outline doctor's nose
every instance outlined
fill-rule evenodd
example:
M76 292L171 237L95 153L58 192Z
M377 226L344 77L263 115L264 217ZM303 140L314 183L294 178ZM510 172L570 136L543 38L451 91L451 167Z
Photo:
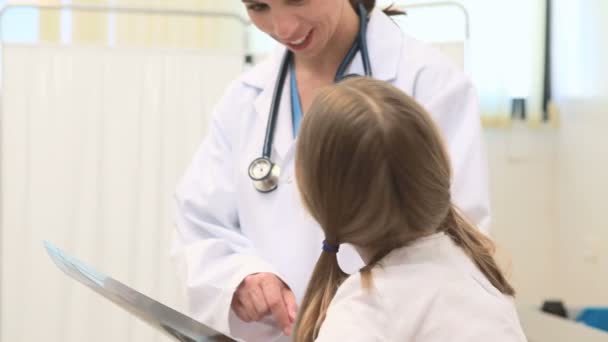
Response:
M297 32L298 22L296 18L290 15L276 15L273 19L273 28L275 37L284 42L289 39L293 39L294 34Z

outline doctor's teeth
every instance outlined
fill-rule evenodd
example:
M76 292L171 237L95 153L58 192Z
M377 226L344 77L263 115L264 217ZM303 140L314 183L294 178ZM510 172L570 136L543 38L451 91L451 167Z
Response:
M305 36L295 41L290 42L290 44L294 45L298 45L304 42L308 35Z

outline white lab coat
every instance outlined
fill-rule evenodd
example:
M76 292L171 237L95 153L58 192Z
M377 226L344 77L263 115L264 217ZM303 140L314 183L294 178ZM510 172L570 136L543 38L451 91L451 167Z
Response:
M479 270L468 256L443 232L418 240L409 246L393 251L381 261L381 265L372 269L373 286L370 290L362 288L360 274L351 275L339 288L328 309L326 317L316 342L333 342L337 341L364 342L406 341L417 342L480 342L484 341L501 342L522 342L526 341L512 298L499 292Z
M288 79L285 85L273 145L272 158L282 169L278 190L265 194L256 192L247 173L250 162L261 155L270 104L283 50L278 51L233 82L215 108L209 132L176 190L176 237L172 253L189 297L189 310L193 317L218 329L249 341L271 341L281 333L270 319L260 323L245 323L239 320L230 309L231 298L235 289L246 275L261 272L273 272L291 287L298 301L302 298L311 272L321 250L322 232L316 223L311 220L302 208L294 179L294 141L289 101ZM489 223L489 208L485 158L482 146L477 96L469 80L450 60L435 49L404 34L392 20L379 10L373 10L366 35L374 78L390 82L413 96L431 112L445 135L454 168L453 199L474 222L485 228ZM343 269L353 272L363 264L352 248L342 248L339 257ZM357 55L348 72L363 74L361 58Z

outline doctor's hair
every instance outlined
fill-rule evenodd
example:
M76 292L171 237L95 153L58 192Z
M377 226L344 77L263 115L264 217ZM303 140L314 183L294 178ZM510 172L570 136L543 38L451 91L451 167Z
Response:
M355 8L355 11L359 3L363 4L367 11L370 12L375 8L376 2L375 0L350 0L351 5ZM401 15L405 15L406 13L393 7L394 3L383 9L384 13L390 16Z
M377 265L381 266L381 260L393 250L407 245L419 238L444 231L472 260L492 284L503 294L514 296L514 291L495 262L493 243L462 215L451 202L451 171L450 162L440 131L429 114L413 99L397 88L385 82L360 77L350 78L321 90L304 116L298 136L296 155L296 178L303 205L322 228L327 242L335 245L345 243L364 247L372 254L368 264L360 270L363 288L372 290L372 268ZM349 275L340 270L336 253L322 252L313 271L299 312L294 334L295 342L312 341L317 337L328 307L338 288Z

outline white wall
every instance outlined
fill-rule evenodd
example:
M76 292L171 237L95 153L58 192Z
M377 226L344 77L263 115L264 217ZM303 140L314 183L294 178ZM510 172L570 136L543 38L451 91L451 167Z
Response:
M538 303L548 295L555 295L558 291L555 287L556 274L554 264L556 254L553 233L555 222L555 211L553 191L555 181L553 169L555 154L555 133L551 128L531 129L521 124L510 129L486 129L485 135L488 153L493 221L491 233L498 245L499 258L502 264L506 265L518 294L518 300L524 303Z
M536 129L522 128L514 130L486 130L486 138L489 154L494 221L493 234L497 241L510 254L513 261L513 280L519 292L519 301L539 305L544 298L561 298L569 305L608 305L608 221L605 216L608 211L608 135L608 84L605 80L608 75L608 66L604 61L608 60L608 2L601 0L586 0L574 2L569 0L556 0L553 34L553 93L559 116L555 117L552 125Z
M539 304L545 299L560 298L572 305L608 305L608 236L608 202L605 197L608 192L608 139L605 133L608 129L608 112L602 103L563 102L559 105L563 117L559 127L548 126L532 128L517 125L509 129L486 129L485 135L488 152L493 213L492 235L498 243L501 262L511 264L512 279L518 291L518 300L525 304Z
M557 281L561 283L564 296L574 303L608 305L608 229L608 138L606 134L608 130L608 100L603 103L594 101L572 101L562 103L563 114L562 127L559 131L557 142L559 156L556 160L556 217L557 221L556 246L560 252L556 259L556 265L559 271Z

